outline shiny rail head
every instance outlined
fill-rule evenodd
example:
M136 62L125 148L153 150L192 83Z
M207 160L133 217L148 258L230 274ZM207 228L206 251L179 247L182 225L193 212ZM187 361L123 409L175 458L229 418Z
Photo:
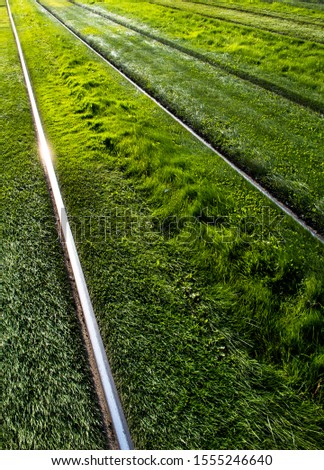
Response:
M10 8L9 0L6 0L7 10L17 47L18 53L31 106L31 110L38 139L39 152L44 169L47 176L49 185L53 196L54 206L60 229L63 235L67 254L71 267L82 309L88 333L104 393L107 406L109 410L113 427L120 450L132 450L134 448L129 430L111 371L104 346L94 312L85 279L70 226L68 221L66 209L61 194L54 168L50 151L42 124L36 101L15 23Z

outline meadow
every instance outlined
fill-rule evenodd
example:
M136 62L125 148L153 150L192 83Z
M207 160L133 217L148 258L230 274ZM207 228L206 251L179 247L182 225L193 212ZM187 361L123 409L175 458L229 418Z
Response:
M1 445L3 449L102 449L107 446L100 415L81 336L66 270L55 224L55 220L42 167L38 158L37 145L27 96L14 40L4 2L0 3L0 95L2 124L0 130L1 160L3 182L2 195L3 221L3 311L2 347L3 383L2 410L3 416Z
M144 449L314 449L322 447L323 409L322 405L323 341L323 245L275 207L211 151L205 147L40 9L33 0L10 0L47 134L54 152L56 169L77 242L90 293L135 445Z
M323 124L323 116L264 89L216 68L167 45L151 40L135 31L95 14L90 14L78 6L67 1L43 0L43 4L48 7L99 51L130 76L204 137L216 148L221 151L288 205L314 228L323 233L324 229L324 209L323 164L322 151L324 147Z

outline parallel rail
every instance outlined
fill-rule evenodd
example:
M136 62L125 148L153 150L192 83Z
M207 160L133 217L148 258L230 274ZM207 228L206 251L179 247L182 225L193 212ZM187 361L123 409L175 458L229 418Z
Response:
M68 220L66 209L62 198L53 165L49 148L43 128L22 49L8 0L6 0L8 14L15 39L26 85L30 102L33 117L38 139L40 156L46 173L52 194L59 225L63 235L66 249L68 255L72 270L86 325L95 358L98 371L118 444L121 450L129 450L133 449L133 445L128 427L113 378L90 298L84 275Z
M268 191L250 176L237 166L225 156L217 150L208 142L168 109L161 103L116 66L108 59L103 54L99 52L68 26L56 15L47 7L42 4L39 0L34 0L37 4L76 38L86 46L90 50L136 88L139 91L150 99L198 140L223 160L255 188L266 197L286 214L289 216L315 238L324 244L324 237L298 217L292 210L276 198Z
M294 40L305 41L303 37L296 36L280 31L271 28L256 26L250 23L245 22L223 17L210 14L206 13L199 12L198 15L208 18L215 19L221 21L239 25L257 30L271 32L269 33L280 35ZM179 6L172 5L168 5L162 2L152 0L148 0L148 2L154 4L162 6L168 8L184 12L189 12L186 9ZM324 40L319 40L313 38L309 41L318 44L324 44ZM198 14L197 12L190 12Z
M294 18L290 16L283 16L279 15L274 12L267 11L263 10L263 11L255 9L248 9L244 7L237 7L233 5L230 6L224 3L216 3L212 4L203 2L204 1L185 0L185 3L195 4L200 5L204 5L212 8L230 10L234 11L241 12L257 16L263 16L281 20L288 21L293 23L297 23L316 26L323 26L323 23L314 21L309 21L308 19Z
M144 30L139 27L130 24L124 20L113 16L107 12L95 8L95 7L82 4L75 0L68 0L71 4L88 11L109 21L122 26L143 36L174 49L193 58L209 65L217 69L246 81L252 84L283 97L291 102L305 107L321 114L324 114L324 106L309 98L305 98L297 93L270 81L252 74L242 69L237 69L227 64L222 63L213 58L209 57L202 53L188 48L164 37L160 37L153 33Z

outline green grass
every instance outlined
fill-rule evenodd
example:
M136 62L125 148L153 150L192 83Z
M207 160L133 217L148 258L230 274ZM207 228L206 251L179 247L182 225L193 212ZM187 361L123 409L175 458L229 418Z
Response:
M239 8L245 11L250 11L263 14L271 14L275 16L279 15L281 16L285 15L294 18L298 18L298 17L311 20L312 18L319 19L321 18L320 11L324 9L322 0L243 0L195 0L194 3L203 3L211 5L232 8ZM186 2L191 0L182 0Z
M88 6L82 3L88 9L97 11L101 14L149 37L169 45L244 79L318 111L324 109L324 104L322 96L322 84L324 78L319 65L324 60L323 51L323 46L314 44L310 46L307 42L289 39L264 32L260 32L246 27L240 27L221 21L202 17L197 14L192 14L167 8L145 2L139 4L131 1L117 2L111 0L106 6L102 4Z
M224 72L162 44L151 41L137 33L97 15L90 17L80 8L65 1L60 2L57 9L54 0L45 0L44 4L51 7L62 19L119 67L125 71L214 145L252 175L314 227L323 232L324 228L323 195L323 159L321 150L324 146L322 127L323 117L265 90Z
M321 331L323 324L323 246L277 210L211 152L202 146L149 100L137 92L117 74L29 1L13 0L14 12L41 111L56 158L56 168L71 220L74 224L78 247L97 317L136 447L147 449L309 449L322 448L323 407L322 402L323 345Z
M244 26L235 25L215 19L202 17L199 13L199 6L196 13L167 8L161 5L144 2L107 0L107 2L98 4L97 8L106 9L117 18L126 17L129 23L164 39L172 41L177 45L204 55L208 60L229 68L235 73L246 78L263 80L272 83L272 89L278 87L289 97L292 91L310 105L319 105L323 111L323 74L319 65L324 61L322 45L289 38ZM289 24L289 31L294 30L294 25ZM321 32L322 41L324 37L322 27ZM305 37L310 39L308 32Z
M317 18L313 19L311 24L303 20L298 21L298 17L294 16L286 17L274 17L270 15L261 14L254 11L247 11L240 8L231 8L219 6L212 6L203 3L185 2L181 0L148 0L151 3L186 12L201 15L208 18L213 18L232 23L271 32L276 34L298 38L310 41L324 42L322 26Z
M2 344L3 384L2 409L3 417L1 446L6 449L103 449L106 445L99 409L96 400L71 294L42 167L38 159L36 141L28 101L13 37L10 27L6 8L0 8L0 48L1 52L0 83L1 111L2 122L0 132L1 162L3 183L2 198L4 238L2 257L3 263L3 329Z
M253 16L266 16L281 19L288 19L292 21L298 21L313 23L318 25L323 22L323 7L320 3L314 4L295 2L295 4L286 2L265 1L247 2L246 0L232 1L227 2L223 1L203 0L194 1L184 0L175 0L176 6L184 9L188 8L193 11L200 11L206 14L211 14L223 11L221 14L225 13L226 17L231 18L231 12L234 18L237 11L240 19L246 17L248 22L250 13L250 21ZM152 3L165 4L171 4L171 0L148 0Z

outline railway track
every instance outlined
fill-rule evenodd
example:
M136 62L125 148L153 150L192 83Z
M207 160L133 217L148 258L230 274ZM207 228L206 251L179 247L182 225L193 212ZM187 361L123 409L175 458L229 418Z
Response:
M214 8L229 10L247 13L252 15L259 16L263 16L277 19L286 21L290 21L293 23L297 23L315 26L323 26L322 22L311 21L305 20L307 19L292 18L288 16L283 16L267 11L260 11L249 9L226 5L221 3L206 3L202 1L185 0L184 4L185 3L195 4L200 5L205 5L209 7Z
M38 139L40 159L43 165L50 190L59 228L63 243L63 248L68 257L68 261L76 288L76 294L81 306L84 321L91 348L91 353L96 363L91 365L95 381L98 376L104 397L105 403L98 397L102 407L107 406L118 447L122 450L128 450L133 449L132 441L111 371L91 301L69 222L66 209L61 195L50 152L37 106L27 67L10 7L9 0L5 0L12 29L14 35L30 102L31 110Z
M199 15L207 18L216 19L220 21L228 22L229 23L236 24L250 28L255 29L262 31L265 31L292 39L298 41L306 41L302 36L295 36L282 31L279 31L275 29L271 28L257 26L250 24L250 23L223 17L215 14L215 15L204 13L191 11L191 13L199 14ZM172 5L167 5L164 3L160 3L159 1L149 0L149 3L180 11L189 12L184 8L178 6ZM324 44L324 38L322 41L314 38L312 38L310 42L313 42L317 44Z
M298 94L277 85L262 78L257 77L249 73L242 70L236 69L228 65L225 65L197 51L194 51L178 44L166 38L162 38L154 34L132 25L122 19L118 19L113 16L86 5L80 3L74 0L67 0L72 4L104 18L114 23L122 26L141 35L149 38L183 53L191 57L234 76L247 81L264 89L287 99L296 104L301 105L316 112L324 113L324 108L319 104L309 99L304 98Z
M59 23L77 39L118 73L130 83L139 91L150 99L170 116L205 146L224 161L270 201L283 211L286 215L290 216L293 220L305 229L305 230L322 243L324 243L324 237L305 222L294 212L290 208L275 197L254 179L215 148L194 130L172 112L125 73L117 67L108 59L104 55L98 51L68 26L55 14L47 7L42 4L39 0L35 0L36 3L53 18Z
M100 64L98 59L88 50L84 48L82 44L75 40L73 36L68 37L68 33L51 19L48 15L44 15L43 11L35 9L35 5L30 6L29 11L27 8L22 12L28 15L28 21L33 21L35 24L37 21L37 28L33 29L26 34L24 30L24 18L21 14L20 10L16 6L17 5L22 5L22 3L15 2L15 6L16 7L15 12L18 15L14 17L17 19L17 25L19 29L19 33L21 30L21 38L23 46L27 48L25 49L26 53L26 58L32 62L29 63L34 64L35 70L31 68L31 72L35 73L35 92L39 89L41 90L42 84L45 77L51 87L47 96L48 101L49 99L49 104L48 108L45 104L44 110L52 109L59 116L61 112L61 108L60 103L64 103L66 95L65 93L69 93L69 87L65 87L66 80L59 80L54 85L55 77L55 72L58 71L59 73L65 70L69 73L74 73L74 67L69 68L69 61L72 59L76 60L80 60L82 67L78 76L77 81L79 78L81 82L84 78L85 82L83 83L88 83L86 78L91 78L92 73L95 73L92 77L94 80L98 76L97 72L103 80L102 84L104 84L97 95L99 101L102 96L106 96L104 92L110 93L112 97L117 96L122 98L124 102L128 102L128 100L133 93L131 89L127 85L125 89L126 90L122 90L124 85L125 88L125 81L123 85L123 81L124 80L119 80L113 70L105 66L103 62ZM146 329L147 325L145 321L144 322L143 332L142 329L138 338L140 337L145 339L141 345L141 349L145 344L144 352L143 356L140 357L147 361L148 368L143 370L148 370L151 366L151 361L153 356L155 356L150 353L155 349L146 346L153 344L150 342L146 342L146 338L151 332L152 337L148 339L151 341L153 337L157 337L157 341L161 342L160 337L156 332L159 331L154 328L154 330L150 330ZM58 119L57 123L60 129L65 129L64 123L70 124L72 125L68 129L68 133L63 135L71 135L69 130L73 128L73 118L72 116L77 109L78 102L77 96L73 101L72 106L68 108L68 112L65 115L64 119ZM295 235L289 232L289 236L293 236L294 239L302 241L306 241L307 246L309 245L310 249L307 253L312 254L311 248L314 248L314 253L319 247L320 249L320 244L316 243L312 243L311 237L308 237L298 231ZM108 306L107 300L110 301L110 298L105 295L111 292L114 294L119 291L119 289L105 290L105 284L99 281L98 285L98 289L97 293L99 293L100 297L102 292L104 295L103 299L104 303ZM151 415L155 416L155 412L154 405L155 405L154 401L149 402L143 401L144 406L146 406L142 408L146 411L148 419ZM108 207L107 201L109 205L112 201L111 199L104 201L97 197L98 194L96 190L96 194L94 194L96 203L95 208L100 210L101 207ZM96 178L95 175L99 176L95 169L95 165L87 167L91 170L89 172L90 176L89 180L91 191L93 188L91 183L95 183ZM197 393L197 397L201 398L201 388L203 384L203 378L209 376L208 372L206 376L206 371L205 367L201 369L202 375L198 377L202 377L201 382L202 383L198 382ZM74 189L76 189L76 195L81 193L77 192L81 189L79 184L77 188L75 188L72 184L69 189L69 184L71 180L66 180L67 185L65 186L68 190L67 194L69 197L73 197ZM165 304L161 303L161 309L157 310L159 317L163 317L163 323L161 320L161 325L163 325L163 329L169 334L168 328L165 326L164 319ZM178 416L176 423L183 421L184 423L184 437L186 437L186 433L188 428L187 421L182 419L183 415L180 414L176 415L172 415L172 421L175 421L175 417ZM160 406L160 415L157 415L160 423L162 423L162 428L164 423L168 424L171 421L164 420L166 421L160 420L160 416L165 416L164 403L164 399L159 402L163 404L163 406ZM81 139L75 140L76 145L78 149L78 152L87 147L82 145L82 142L88 143L87 142L88 133L87 136L84 140ZM252 363L253 371L256 369L255 377L262 376L263 370L259 368L257 363L254 360ZM216 419L218 420L217 414L221 415L223 413L212 413L217 416L215 416L214 426L211 427L211 436L218 431L218 423ZM191 375L190 377L189 386L188 390L192 390L194 389L193 385L197 382L197 373ZM155 320L151 321L151 310L155 299L153 299L153 302L147 303L148 306L147 311L147 315L149 322L153 325ZM121 260L126 259L119 256L119 253L116 257L117 262L114 269L115 269L117 273L120 273L121 265ZM125 319L124 325L127 325L132 316L136 315L141 312L136 307L136 311L134 313L130 307L129 309L130 313L126 320ZM152 107L148 102L144 103L142 99L136 91L134 91L134 95L139 102L143 105L147 105L148 109L152 108L152 112L154 111ZM42 68L44 64L42 64L42 59L39 58L42 57L44 61L44 58L48 58L48 63L52 65L47 69L45 74ZM45 41L43 42L49 41L49 44L46 43L46 48L39 47L33 40L36 36L39 41ZM117 314L114 323L119 326L119 322L121 319L119 313L118 315L120 309L119 304L117 304L116 311ZM138 360L137 353L132 356L134 359L131 364L131 368L137 370L137 367L132 367L137 364ZM71 155L69 151L65 156L63 151L62 157L68 160L74 155L73 149L69 147L71 151ZM140 425L140 420L144 417L143 422L145 418L145 411L143 413L140 405L139 408L138 421ZM180 389L180 386L174 388L175 403L177 406L178 400L178 393ZM213 387L209 386L211 391L211 401L214 400L215 392L218 394L218 390ZM142 326L142 321L147 319L139 316L139 322L134 323L134 328L132 331L134 332L135 328L141 324ZM190 358L191 353L191 348L190 346L192 342L191 337L189 337L188 346L185 351L188 349L188 357ZM180 337L182 340L182 336L178 336L178 330L176 327L175 330L176 334L170 334L170 337L176 337L176 341L179 341ZM92 199L86 198L80 207L86 208L89 203ZM127 382L131 388L128 388L129 392L136 390L133 386L133 381L131 380ZM144 376L140 373L141 376L139 380L139 386L142 387L143 379L146 376L151 374L144 374ZM94 155L95 149L94 152L86 153L83 152L85 159ZM174 373L173 366L174 368L174 362L170 362L170 369L166 369L171 371L170 376ZM169 425L164 426L167 439L170 432ZM129 335L129 330L126 330L125 333L130 340L133 344L133 335ZM58 64L55 60L56 57L61 57L63 54L64 60ZM233 407L236 412L236 408L233 405L233 403L227 404L227 400L224 400L228 407L232 409ZM123 349L121 349L121 358L125 357L126 353L128 355L129 351L127 348L123 356ZM72 167L67 167L67 175L71 176L73 172L71 172ZM57 143L60 141L60 132L56 132L58 133L54 135L59 139L54 141ZM168 393L170 389L168 381L164 380L166 383L166 392ZM42 94L40 96L37 92L37 98L41 99L39 101L44 103L43 98L44 98ZM96 263L96 257L91 256L91 257L88 261ZM111 273L110 269L106 277L109 284L109 276L112 280ZM70 139L65 139L64 144L62 140L62 145L61 149L63 150L65 142L66 145ZM153 428L153 432L159 426L156 427L157 419L154 419L152 424L155 425L155 428ZM125 290L121 289L120 292L125 292L129 291L129 286L125 286ZM187 304L184 309L184 317L187 318ZM161 113L157 113L160 120L165 121ZM79 175L75 178L75 182L79 182L82 181L82 177L80 180ZM171 351L170 358L174 352L173 348L169 348L165 351ZM283 405L288 407L287 400L283 400ZM116 79L118 83L118 87L114 88L113 85L116 81ZM97 137L97 132L93 132L93 138L96 139ZM307 434L307 427L300 425L301 428L306 430L305 434ZM116 244L117 251L120 246L118 239ZM208 351L207 362L211 352L208 347L207 353ZM79 162L76 162L76 166L73 167L77 170L79 166ZM152 380L147 385L151 385L156 376L154 375ZM166 125L168 124L170 129L170 124L169 119L166 119ZM193 325L198 325L198 321L200 321L200 318L198 318ZM91 120L91 116L85 124L86 127ZM297 420L296 420L299 425L300 421L298 413L297 414ZM239 372L242 376L242 369L245 373L245 369L240 368ZM214 328L211 328L211 332L214 336L215 331ZM276 399L277 388L274 391L274 398ZM142 273L146 268L145 264L144 267L138 274ZM187 417L187 409L188 409L186 404L185 413L185 417ZM203 327L199 332L201 331L201 333L207 331ZM183 384L185 379L187 384L188 382L187 378L185 374ZM229 383L234 383L236 387L236 380L233 380ZM103 111L106 112L108 108L102 107ZM156 123L155 126L160 124L154 120L152 124ZM126 202L126 196L125 199L121 201L121 204ZM294 228L293 226L288 227L288 231ZM111 258L106 258L102 257L101 259L106 259L107 262ZM273 434L271 426L270 427L269 433ZM104 191L106 191L106 188L110 191L110 184L108 189L108 187L104 188ZM99 270L94 275L99 274L100 268L100 263L99 265ZM132 393L133 397L138 395L138 393ZM293 436L293 446L295 443L295 436ZM142 260L139 260L139 265L143 266L142 265ZM265 382L261 382L262 389L264 386ZM59 47L57 43L56 45L56 40L60 41ZM252 197L256 197L256 199L259 199L255 193ZM248 374L243 373L243 377L247 377ZM136 406L131 406L132 410L135 410ZM181 136L183 135L178 128L176 132L180 132ZM105 182L110 181L110 178L106 179L105 177ZM104 159L107 153L102 153ZM214 363L212 363L212 367L216 369L218 366L214 367ZM177 381L173 382L177 385L180 383ZM244 408L246 408L246 402L243 403ZM180 443L181 442L185 443L185 440L181 439ZM184 293L180 292L180 296L182 297ZM227 311L225 311L226 315L225 316L225 320L226 322ZM161 357L163 358L164 352L162 351ZM289 399L291 395L288 395L288 402L290 403ZM153 409L154 410L153 414L149 411ZM59 90L63 93L57 93L57 90ZM50 114L46 114L46 118L50 116ZM188 136L183 140L188 140L189 135ZM128 207L127 206L128 201L127 201L124 207ZM217 385L217 379L213 382ZM143 391L149 391L148 387ZM291 429L291 425L289 421L289 429ZM177 432L180 429L177 426L176 428ZM246 304L243 302L240 303L244 306ZM105 81L108 76L110 80ZM126 299L125 306L127 302L128 304L128 299ZM241 334L241 330L238 330L238 333ZM89 69L89 74L86 68L88 67ZM265 408L260 408L261 412ZM285 410L280 409L280 413ZM245 434L248 434L245 429L244 428ZM128 278L129 277L125 276L127 282ZM49 53L51 49L54 52ZM230 365L231 369L233 366L231 363ZM280 425L282 422L280 419L279 421ZM222 427L221 429L226 429L226 427ZM40 64L41 68L37 68ZM78 122L79 118L74 122ZM70 142L74 142L73 138ZM295 247L299 247L298 243ZM225 392L227 394L227 386ZM175 435L179 436L179 432ZM109 246L108 250L112 249ZM87 247L84 251L85 252L87 251ZM102 280L106 279L103 276ZM146 289L147 292L151 289ZM121 176L122 176L122 171L120 172ZM177 286L179 281L177 279ZM182 351L185 349L183 348L180 350ZM210 417L207 415L209 421ZM220 437L222 440L222 433ZM217 403L220 404L221 400ZM53 82L51 81L53 76ZM56 108L58 104L59 108ZM137 117L137 114L133 115ZM93 169L95 170L93 173L92 170ZM94 189L97 189L95 185ZM318 256L317 259L321 259ZM188 279L185 276L184 279ZM273 307L277 309L277 306ZM172 316L172 322L174 319ZM162 341L161 344L165 344ZM169 347L169 343L165 343L168 345ZM266 374L266 380L268 377ZM270 409L268 413L271 413ZM200 425L199 421L197 425ZM146 436L149 433L145 433ZM205 448L204 446L199 448ZM126 310L125 308L125 313L127 313ZM255 398L254 396L254 401L256 401ZM127 93L127 88L129 88ZM125 181L125 186L127 183ZM89 265L91 269L91 265L87 264ZM158 295L160 292L158 290ZM107 326L109 329L109 324ZM185 354L185 359L187 357ZM244 358L245 362L247 360ZM120 376L122 379L122 374ZM156 393L155 397L158 395ZM265 422L261 424L266 424ZM260 443L262 441L259 439ZM80 137L80 134L77 135ZM65 179L63 178L62 182ZM96 292L96 289L93 291ZM133 290L136 292L136 289ZM133 379L133 376L130 377ZM253 414L256 416L256 413ZM278 416L281 418L281 415ZM198 445L195 446L198 448ZM47 120L44 122L48 122ZM58 126L56 129L58 130ZM190 141L193 139L189 139ZM295 259L294 257L291 259ZM177 269L179 268L175 266ZM154 335L152 334L154 331ZM45 121L45 114L44 119ZM135 431L134 436L135 438ZM33 54L30 53L33 52ZM59 65L59 67L56 66ZM172 122L171 125L172 128ZM57 147L60 148L60 146ZM209 154L209 152L206 153ZM220 166L223 167L223 165ZM235 263L229 263L234 264ZM126 394L127 397L127 391ZM174 411L174 409L171 410ZM39 20L39 25L38 23ZM90 144L90 139L89 142ZM176 323L178 322L173 322ZM252 326L252 321L251 324ZM170 343L173 344L175 343ZM167 348L162 348L165 349ZM160 370L162 369L157 369ZM250 387L250 382L249 385ZM231 391L232 393L232 388ZM217 412L217 407L216 410ZM276 434L275 435L276 438Z

